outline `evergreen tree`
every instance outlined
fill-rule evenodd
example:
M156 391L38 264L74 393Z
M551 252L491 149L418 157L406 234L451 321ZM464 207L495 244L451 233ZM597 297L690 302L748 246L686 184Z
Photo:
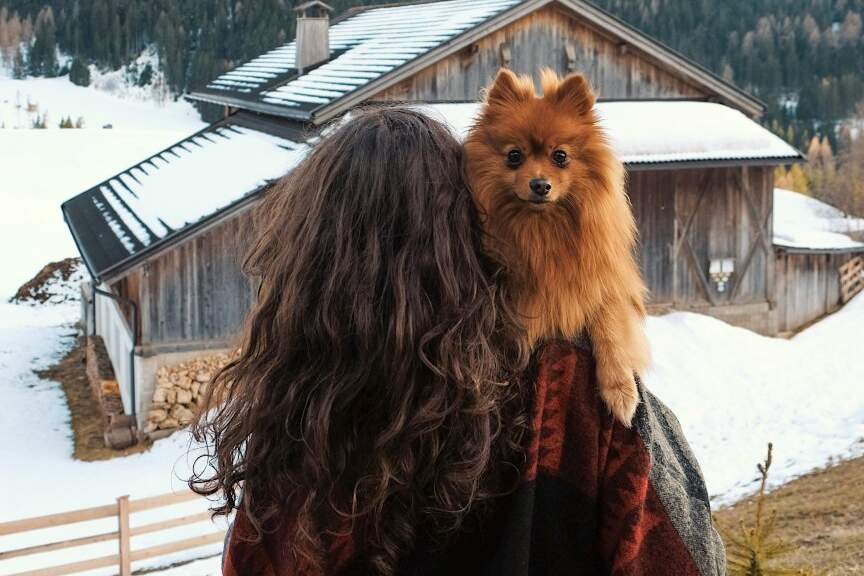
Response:
M789 550L789 546L775 536L776 520L776 513L765 514L766 484L772 460L773 445L769 443L766 460L757 466L761 479L759 490L756 496L756 507L752 524L741 523L737 532L724 532L727 548L727 575L734 576L814 576L817 574L810 569L782 567L776 566L778 557Z
M22 79L27 76L28 68L27 63L25 59L24 52L19 46L15 51L15 54L13 60L13 78L18 79Z
M55 23L52 8L46 7L40 11L36 21L34 41L29 54L29 60L30 74L37 76L44 76L51 77L56 76L58 71L56 33Z
M91 80L89 67L83 62L82 58L76 57L72 62L69 73L69 78L71 82L77 85L86 87L89 86Z

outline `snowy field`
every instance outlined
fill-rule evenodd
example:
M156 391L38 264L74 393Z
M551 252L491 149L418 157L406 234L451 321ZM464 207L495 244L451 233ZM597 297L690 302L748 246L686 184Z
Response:
M7 209L0 211L0 352L0 461L4 462L0 478L0 492L9 496L10 505L0 508L0 521L106 504L127 493L134 497L161 494L184 486L180 479L188 474L188 437L182 434L159 442L149 453L132 456L120 462L85 463L73 461L69 411L59 384L40 380L32 370L47 367L64 355L74 341L72 324L79 316L77 303L44 307L8 304L8 298L46 263L79 254L61 216L61 202L205 126L189 103L157 104L128 97L124 99L98 89L73 86L66 78L11 80L0 71L0 123L7 127L0 130L0 197ZM89 557L115 553L116 545L107 544L0 562L0 575L79 559L85 552ZM16 537L0 537L0 550L117 529L110 520L78 524L73 531L46 530ZM85 130L31 130L23 120L21 130L13 128L26 112L27 101L37 105L40 114L48 113L50 126L55 126L62 116L85 117ZM140 537L137 547L158 543L157 537L173 539L212 531L214 527L201 524ZM155 560L160 564L217 553L220 546L212 546ZM174 516L205 509L204 501L174 506L165 511ZM197 576L219 572L203 561L182 575ZM153 512L143 513L136 521L144 523L158 519ZM15 101L24 101L24 109L16 109ZM113 124L113 129L96 128L106 124ZM135 566L153 566L154 561ZM100 78L103 85L111 79Z
M153 92L134 86L129 86L122 75L123 70L101 75L93 69L93 81L90 87L82 87L72 84L67 77L12 79L8 70L0 66L0 126L7 129L29 129L37 117L47 117L46 126L50 129L57 129L61 120L68 117L74 122L82 118L84 128L101 129L109 124L116 130L178 130L185 126L203 125L194 106L183 100L176 101L163 95L156 101L152 100Z

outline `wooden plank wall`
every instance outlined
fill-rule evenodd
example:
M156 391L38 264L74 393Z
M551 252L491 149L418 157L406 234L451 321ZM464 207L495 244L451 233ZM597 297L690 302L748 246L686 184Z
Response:
M517 73L536 74L545 65L564 75L571 70L566 47L571 43L574 54L573 70L586 74L600 97L611 99L635 98L704 97L705 93L649 60L647 56L623 49L618 41L590 27L575 14L562 7L550 6L532 13L485 37L471 47L438 62L375 96L370 100L475 100L504 63ZM505 63L502 57L502 45L510 48L510 63Z
M235 336L255 298L255 286L241 272L242 261L252 236L252 209L247 210L224 220L152 259L144 265L141 292L142 339L144 343L160 343L227 340Z
M639 261L643 276L650 291L649 301L653 304L671 303L673 299L673 248L675 224L675 173L671 171L642 171L630 173L628 187L634 213L639 229Z
M792 254L779 250L775 256L776 290L777 307L775 311L778 332L796 331L811 322L839 308L840 304L839 268L856 255L847 253L823 254Z
M711 258L734 257L739 271L755 239L756 230L741 190L741 167L708 169L632 171L629 176L629 193L640 232L639 261L654 304L684 308L708 305L708 300L689 256L681 249L676 256L675 246L690 214L698 206L687 236L699 266L705 275ZM202 342L226 340L236 335L255 296L253 284L241 274L241 261L251 236L251 209L212 227L195 237L150 260L140 271L129 276L123 293L131 295L128 288L139 284L141 288L141 339L148 344ZM731 285L723 295L710 286L717 305L765 302L769 300L774 271L762 250L757 249L734 299L729 298ZM772 185L769 168L749 168L747 173L753 195L764 214L769 214Z
M640 233L639 260L654 304L687 307L714 305L720 306L766 302L770 299L773 280L770 250L757 239L759 228L755 223L758 218L762 223L762 230L770 239L773 177L771 168L751 168L731 167L682 170L630 171L628 190ZM708 275L708 268L711 258L735 258L737 276L742 276L733 298L734 277L724 293L718 291ZM742 188L742 177L747 179L758 216L754 217ZM753 245L757 244L749 266L745 272L744 267ZM700 273L708 281L708 292L699 277Z

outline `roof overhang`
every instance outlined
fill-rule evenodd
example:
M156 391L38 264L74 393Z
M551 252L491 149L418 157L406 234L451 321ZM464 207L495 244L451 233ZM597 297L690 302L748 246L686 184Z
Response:
M775 243L773 245L775 252L797 255L822 255L845 254L860 254L864 253L864 245L860 246L853 246L834 248L812 248L788 246Z
M115 280L137 265L179 242L184 241L254 202L269 185L292 168L305 154L307 133L302 126L243 112L235 114L191 135L64 202L61 207L64 219L91 276L98 282ZM237 159L242 160L243 170L239 174L235 168Z

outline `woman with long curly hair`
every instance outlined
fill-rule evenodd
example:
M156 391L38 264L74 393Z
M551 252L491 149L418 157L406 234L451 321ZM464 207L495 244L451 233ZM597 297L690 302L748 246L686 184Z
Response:
M669 490L646 490L656 484L650 440L659 436L674 447L665 469L684 472L673 487L699 498L705 492L688 452L664 409L645 391L634 429L622 428L605 411L596 393L590 349L586 343L547 343L530 360L521 320L508 309L495 265L483 255L478 217L464 181L462 147L446 127L416 110L396 107L362 110L324 136L305 160L266 194L255 241L246 259L246 272L259 281L258 299L248 317L238 355L216 378L193 434L212 449L189 485L200 494L221 496L216 514L236 513L223 558L224 574L283 576L366 574L578 574L587 573L698 574L718 550L705 506L683 519L699 521L710 559L694 560L681 533L681 524L663 512ZM663 418L661 427L647 421Z

